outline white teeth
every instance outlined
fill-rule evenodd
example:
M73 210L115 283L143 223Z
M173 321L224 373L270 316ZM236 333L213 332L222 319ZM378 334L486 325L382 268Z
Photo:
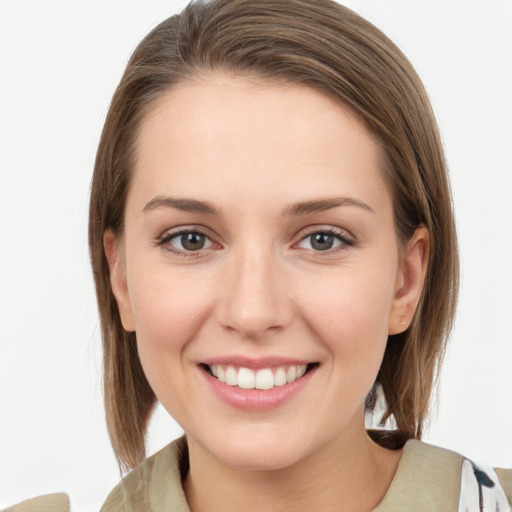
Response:
M262 369L257 371L255 381L255 388L262 390L266 390L270 389L274 387L274 376L272 370L268 369Z
M244 389L254 389L255 385L255 375L253 371L247 368L241 367L238 372L238 387Z
M226 384L233 386L236 386L238 382L237 381L237 372L233 366L228 366L225 373L226 377Z
M254 389L267 390L290 383L300 378L306 373L307 365L301 365L286 367L279 367L273 371L271 368L263 368L258 370L254 370L244 367L237 369L232 365L225 367L221 365L209 365L211 372L219 381L231 386L237 386L242 389Z
M287 383L286 374L285 369L281 367L276 370L276 372L274 376L274 385L277 386L281 386Z
M296 367L296 379L300 378L301 377L305 374L306 370L306 365L300 365Z
M290 367L289 367L286 373L286 378L288 383L293 382L296 378L296 367L294 366Z

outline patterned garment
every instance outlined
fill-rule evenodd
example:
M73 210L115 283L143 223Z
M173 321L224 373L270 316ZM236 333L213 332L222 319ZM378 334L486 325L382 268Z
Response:
M499 482L498 477L492 468L478 465L466 458L462 464L461 481L461 492L458 512L509 512L511 511L504 491Z

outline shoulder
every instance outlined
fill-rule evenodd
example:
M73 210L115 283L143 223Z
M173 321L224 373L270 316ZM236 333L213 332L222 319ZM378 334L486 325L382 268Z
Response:
M463 512L476 510L476 503L482 511L492 510L494 512L509 512L512 504L512 469L493 469L491 466L475 462L455 452L420 442L415 442L413 447L424 455L437 459L447 464L447 469L452 475L457 474L457 483L455 487L459 495L459 511Z
M374 512L395 512L399 510L414 510L418 512L431 512L447 510L458 510L461 468L465 457L457 453L416 440L408 440L404 447L401 460L391 485L386 495Z
M405 444L402 458L393 481L384 499L374 512L387 512L413 509L418 512L431 512L443 510L450 510L462 512L484 511L501 512L510 512L509 503L511 499L512 470L494 470L489 467L477 464L458 453L415 440L410 440Z
M500 484L508 500L510 506L512 507L512 468L508 469L500 468L495 468L495 472L498 478Z
M489 466L478 464L466 458L463 462L461 470L461 486L459 510L464 512L473 510L472 504L476 503L480 503L480 509L483 511L489 510L499 512L510 512L510 506L512 503L512 495L509 487L507 492L505 485L511 478L512 470L498 470L498 472ZM497 475L500 471L501 476Z
M189 512L182 488L180 466L183 454L186 449L186 443L184 437L174 441L158 452L145 460L138 466L125 476L109 495L100 512L148 512L164 509L170 512Z
M3 512L70 512L70 505L68 496L63 493L57 493L37 497L30 499L4 510Z

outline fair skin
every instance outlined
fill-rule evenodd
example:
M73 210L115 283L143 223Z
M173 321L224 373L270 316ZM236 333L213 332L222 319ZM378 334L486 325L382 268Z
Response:
M419 299L426 269L428 233L419 227L402 254L397 243L391 197L381 170L383 154L364 126L344 107L313 89L292 85L277 86L253 79L216 74L175 86L149 110L140 128L135 166L127 201L123 237L118 241L110 231L105 234L105 247L111 270L112 285L125 330L137 332L137 344L144 371L158 399L187 433L191 466L184 487L192 512L225 511L337 510L370 511L381 501L395 474L401 453L383 449L370 440L364 428L364 400L378 373L388 336L407 329ZM274 375L272 389L244 389L239 372L243 366L252 377ZM223 383L211 373L227 372L231 365L236 384ZM284 384L277 378L291 369L307 371Z

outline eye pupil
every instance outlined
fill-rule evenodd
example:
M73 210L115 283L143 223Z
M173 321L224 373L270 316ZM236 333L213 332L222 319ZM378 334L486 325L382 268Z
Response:
M325 233L317 233L313 235L312 234L311 245L313 249L321 251L330 249L333 246L334 238L333 236Z
M205 244L205 235L198 233L186 233L181 236L181 244L186 250L195 251L199 250L203 248Z

